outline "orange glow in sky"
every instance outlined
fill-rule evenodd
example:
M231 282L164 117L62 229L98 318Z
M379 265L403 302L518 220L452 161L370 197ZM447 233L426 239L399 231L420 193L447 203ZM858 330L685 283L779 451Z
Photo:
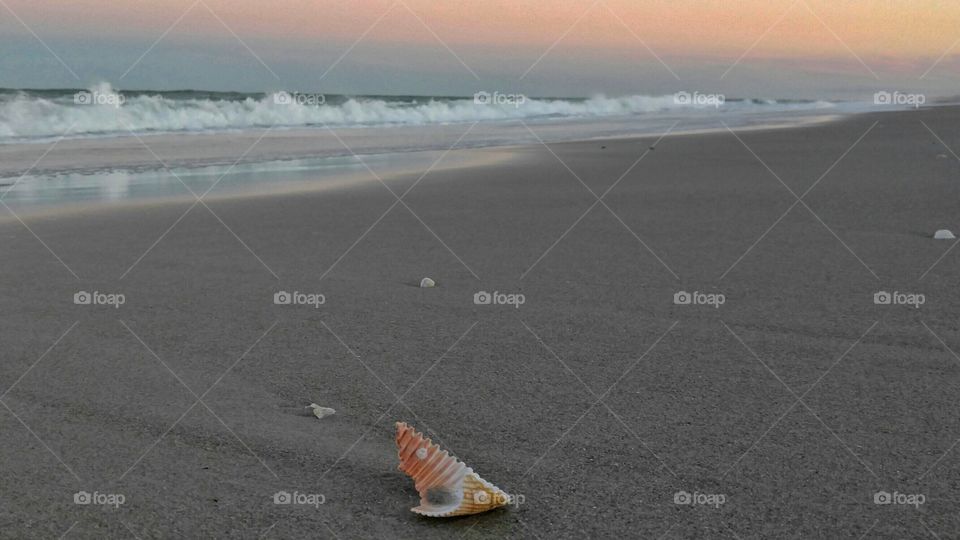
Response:
M57 64L44 71L29 69L30 62L52 59L47 44L83 72L83 82L105 79L141 87L271 88L281 82L342 92L401 93L472 93L478 83L529 83L523 90L540 95L591 95L595 93L670 92L676 83L697 80L740 84L725 90L735 94L818 95L816 85L837 89L883 81L927 82L947 94L955 92L957 68L960 64L960 0L120 0L3 0L20 18L8 18L0 6L0 45L23 52L9 56L0 77L7 84L75 84L54 78L64 69ZM132 64L136 69L126 78L125 69Z
M599 50L637 47L640 39L662 56L738 57L763 37L751 51L752 56L805 58L850 56L849 49L864 57L900 59L938 57L960 38L960 2L935 0L878 0L874 1L820 0L606 0L595 5L592 0L405 0L405 4L387 0L279 0L263 1L203 0L238 35L321 46L333 42L353 42L393 5L393 9L364 39L369 43L435 43L436 38L419 24L407 10L408 5L445 43L470 49L480 46L544 50L562 36L562 46ZM12 8L27 22L49 32L59 32L69 35L159 37L193 4L195 0L144 0L120 2L113 0L7 0ZM170 33L199 39L214 39L229 32L199 3Z

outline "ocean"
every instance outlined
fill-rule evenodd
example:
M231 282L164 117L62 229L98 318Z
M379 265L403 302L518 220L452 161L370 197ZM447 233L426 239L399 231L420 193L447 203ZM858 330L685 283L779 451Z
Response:
M334 94L288 92L256 93L186 91L116 90L104 83L85 89L33 90L0 89L0 143L49 141L65 135L69 138L124 136L131 132L139 134L219 132L271 127L275 129L306 128L384 128L400 126L425 126L464 123L553 122L627 118L629 126L619 127L631 132L668 117L679 117L694 121L700 118L723 118L729 125L740 125L749 118L779 115L792 118L799 115L839 113L861 105L847 102L786 100L754 98L731 98L694 92L662 96L633 95L617 97L596 96L576 99L537 98L491 91L465 97L435 96L353 96Z
M104 83L85 89L29 90L0 88L0 152L7 162L20 161L3 175L12 179L3 190L4 201L17 207L83 202L91 203L182 195L185 183L200 190L224 175L231 177L217 191L240 189L267 192L286 186L299 186L362 173L371 162L389 169L401 165L416 170L428 168L451 148L474 148L686 132L799 125L877 109L872 103L738 98L692 92L661 96L634 95L617 97L537 98L491 91L469 96L360 96L291 92L243 93L237 92L117 90ZM49 155L40 152L54 140L60 145ZM151 150L145 161L132 158L149 146ZM171 158L167 164L154 159L154 150ZM259 140L256 133L271 130L270 138ZM173 175L164 168L173 165ZM248 154L250 144L258 148Z

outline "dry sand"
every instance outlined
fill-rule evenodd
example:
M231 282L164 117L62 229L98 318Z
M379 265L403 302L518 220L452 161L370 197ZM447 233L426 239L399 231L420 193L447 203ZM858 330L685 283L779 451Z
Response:
M930 239L936 228L960 229L960 163L923 124L960 151L959 109L865 115L826 126L740 134L755 156L731 133L665 138L639 162L656 138L550 145L567 167L542 146L516 148L509 163L431 172L400 202L378 182L337 191L209 200L180 218L191 202L119 207L0 225L2 340L0 418L0 536L91 538L437 538L732 537L736 538L958 537L960 486L960 361L947 347L960 352L957 251L932 266L953 243ZM411 482L396 470L392 424L399 419L425 430L487 479L524 499L517 508L454 520L425 520L407 511L418 502ZM77 290L125 294L121 308L73 305ZM874 305L877 290L924 293L922 307ZM521 308L473 304L479 290L525 294ZM73 494L82 490L126 497L119 509L74 504ZM279 290L324 294L322 307L273 305ZM724 294L721 307L674 305L680 290ZM273 504L278 490L325 496L319 508ZM925 496L920 507L873 504L880 490ZM680 492L724 496L720 507L674 504ZM302 408L314 401L338 412L319 421ZM387 182L399 195L420 175L407 175ZM424 275L438 281L435 290L416 287Z

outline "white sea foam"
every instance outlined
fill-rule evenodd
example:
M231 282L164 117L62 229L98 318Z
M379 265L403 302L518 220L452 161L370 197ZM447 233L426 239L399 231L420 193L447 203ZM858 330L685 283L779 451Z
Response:
M599 96L584 100L546 99L524 99L522 103L478 103L476 99L342 97L322 103L285 103L274 94L233 99L216 99L148 94L124 95L103 82L78 95L44 96L22 92L0 95L0 140L16 140L58 137L68 130L71 137L154 132L203 132L273 126L281 127L426 125L433 124L498 121L533 118L590 118L646 114L690 110L691 106L678 103L674 96L649 96L637 95L614 98ZM825 102L788 103L766 100L750 100L724 103L724 112L755 112L830 108L832 104Z

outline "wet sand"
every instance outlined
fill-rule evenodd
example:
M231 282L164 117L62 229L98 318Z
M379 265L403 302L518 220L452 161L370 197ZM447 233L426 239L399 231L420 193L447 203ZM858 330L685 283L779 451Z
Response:
M833 124L786 130L683 136L537 145L510 149L511 159L482 166L384 178L402 202L377 181L338 190L210 199L189 209L193 201L111 206L70 215L37 217L0 223L3 361L0 365L1 536L282 538L903 537L959 536L960 439L960 360L948 350L960 351L957 251L929 237L940 227L960 232L960 162L936 138L960 152L959 109L864 115ZM424 431L494 484L523 498L518 507L450 521L424 519L407 510L418 503L413 484L396 469L393 422L403 420ZM877 291L924 294L922 307L873 304ZM521 307L474 304L477 291L524 294ZM74 305L75 292L124 294L123 306ZM278 291L324 294L323 306L273 304ZM679 291L724 294L722 306L674 304ZM273 504L279 491L324 495L320 506ZM78 491L124 497L119 508L73 503ZM879 491L924 497L920 506L874 504ZM319 421L303 409L311 401L338 411ZM416 287L424 275L438 281L435 290ZM684 495L715 506L676 504Z
M422 151L443 151L452 147L465 148L498 147L517 141L534 144L544 141L552 142L639 136L658 133L679 121L688 133L720 128L710 117L678 114L634 121L630 116L543 122L532 118L526 121L462 123L414 126L362 127L315 126L311 128L266 127L220 132L158 133L130 136L74 137L69 131L64 137L40 142L15 142L0 145L0 179L14 179L25 174L38 175L68 172L85 174L121 168L134 171L155 169L159 160L171 168L260 163L268 161L408 153ZM803 126L828 122L841 116L842 112L825 109L818 114L809 111L732 116L726 120L739 129ZM528 127L536 130L536 137L531 134Z

